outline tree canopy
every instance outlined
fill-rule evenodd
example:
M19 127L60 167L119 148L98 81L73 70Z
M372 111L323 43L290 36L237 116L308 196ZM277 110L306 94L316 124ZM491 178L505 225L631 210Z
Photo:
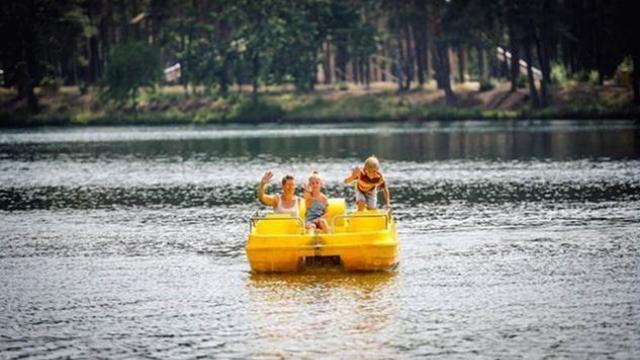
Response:
M4 86L15 86L20 97L27 98L32 109L37 110L38 104L33 88L51 79L82 86L101 85L105 93L119 99L129 97L141 86L153 86L161 82L160 69L180 63L179 83L186 88L199 89L225 97L231 85L251 85L256 97L261 86L272 84L290 84L300 91L312 91L319 80L326 83L352 81L364 84L374 81L394 81L401 92L434 79L447 94L448 102L456 103L451 81L465 82L471 76L486 84L492 76L510 78L514 89L520 86L519 79L524 72L535 103L541 107L549 102L554 69L559 66L567 76L601 82L613 77L622 65L634 69L630 76L636 101L640 101L638 67L640 60L639 42L633 38L639 28L629 1L579 0L501 0L489 2L478 0L187 0L5 0L0 11L0 67L4 74ZM512 57L502 63L496 57L496 47L504 48ZM529 68L521 70L519 60L524 60Z

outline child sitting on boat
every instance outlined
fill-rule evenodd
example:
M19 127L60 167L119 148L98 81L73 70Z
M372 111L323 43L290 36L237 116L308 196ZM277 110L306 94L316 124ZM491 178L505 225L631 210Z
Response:
M390 208L390 196L388 188L383 175L380 169L379 159L372 155L365 160L363 170L359 167L354 167L351 175L344 180L345 185L356 181L355 192L355 197L358 211L363 211L365 207L369 210L373 210L377 208L377 192L380 187L383 192L386 208Z
M306 209L305 226L308 231L312 233L317 229L328 233L330 230L329 224L327 218L328 198L321 192L322 184L322 179L317 171L314 171L309 178L304 190L304 194Z
M299 216L299 206L300 198L295 195L295 187L296 189L295 178L291 175L285 175L282 179L282 194L278 195L267 195L265 192L266 185L271 181L273 174L271 171L267 171L261 180L258 190L258 199L265 205L273 207L275 213L291 214L294 218Z

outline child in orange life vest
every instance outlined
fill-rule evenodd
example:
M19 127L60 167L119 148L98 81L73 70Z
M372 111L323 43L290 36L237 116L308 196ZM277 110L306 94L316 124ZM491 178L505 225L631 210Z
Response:
M363 211L365 207L369 210L374 210L377 206L377 192L378 188L382 188L386 207L390 209L390 196L388 188L383 175L380 171L380 165L378 160L375 156L371 156L365 160L363 170L358 167L353 168L352 174L344 180L345 185L356 181L355 195L358 211Z

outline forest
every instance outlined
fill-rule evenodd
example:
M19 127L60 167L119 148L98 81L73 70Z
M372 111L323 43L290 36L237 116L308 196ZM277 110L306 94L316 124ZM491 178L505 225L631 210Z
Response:
M82 94L95 89L101 102L112 102L120 107L135 105L140 89L155 89L162 86L180 86L186 95L200 93L214 99L227 98L233 87L246 87L251 100L257 101L263 88L271 86L290 86L297 93L312 93L322 84L358 84L364 87L380 82L390 83L398 93L414 91L433 81L443 94L447 105L456 106L458 99L454 85L472 81L479 83L479 90L490 89L499 81L509 83L513 92L522 86L528 93L528 107L544 108L553 104L555 84L571 79L600 85L610 82L629 87L632 101L640 103L640 42L636 37L640 30L631 1L575 0L508 1L450 0L216 0L5 0L0 11L0 81L3 87L13 91L10 101L24 103L29 112L36 113L41 109L38 88L55 90L64 86L75 86Z

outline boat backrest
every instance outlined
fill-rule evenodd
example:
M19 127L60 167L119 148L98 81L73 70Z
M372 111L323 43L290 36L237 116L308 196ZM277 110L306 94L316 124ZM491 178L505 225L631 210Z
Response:
M255 222L255 230L257 234L296 234L302 232L300 219L295 218L288 214L270 213Z
M327 218L330 222L337 216L345 215L346 203L345 199L341 198L331 198L327 201L329 201L328 214ZM340 218L335 223L336 226L344 226L344 219Z
M387 219L384 211L380 210L364 210L366 211L357 212L349 217L347 231L351 232L374 231L385 230L387 223Z
M340 215L344 215L346 207L346 202L344 198L328 198L328 205L329 203L328 210L327 219L331 222L334 217ZM303 200L300 205L300 216L303 220L306 215L306 208L305 203ZM343 219L339 219L336 224L337 226L341 226L345 223Z

